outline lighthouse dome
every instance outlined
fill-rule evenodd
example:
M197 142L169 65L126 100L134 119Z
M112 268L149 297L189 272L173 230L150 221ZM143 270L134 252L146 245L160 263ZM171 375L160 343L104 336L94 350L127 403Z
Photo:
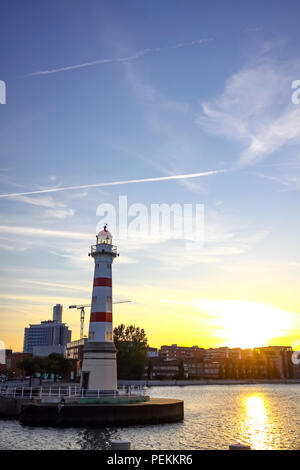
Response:
M97 240L98 244L101 243L111 244L112 242L112 238L113 238L111 233L107 230L107 225L105 225L103 230L100 231L97 236Z
M111 233L107 230L103 230L98 233L98 238L105 239L111 239L113 238Z

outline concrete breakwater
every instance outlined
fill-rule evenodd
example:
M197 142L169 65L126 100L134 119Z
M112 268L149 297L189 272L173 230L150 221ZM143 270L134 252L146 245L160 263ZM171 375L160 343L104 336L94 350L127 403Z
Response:
M80 426L84 425L117 426L144 425L170 423L182 420L184 415L183 408L183 401L178 400L153 398L146 402L130 404L116 405L69 404L64 406L52 404L40 404L30 405L22 409L20 416L20 420L23 424L40 425L49 425Z
M52 403L32 403L27 399L4 397L0 397L0 416L7 418L18 418L23 424L59 426L59 425L68 426L98 425L103 426L125 426L136 425L159 424L176 422L182 420L184 416L184 406L182 400L153 398L146 402L119 404L92 404L68 403L64 404Z
M0 397L0 418L15 418L20 416L22 408L29 405L31 401L27 398Z

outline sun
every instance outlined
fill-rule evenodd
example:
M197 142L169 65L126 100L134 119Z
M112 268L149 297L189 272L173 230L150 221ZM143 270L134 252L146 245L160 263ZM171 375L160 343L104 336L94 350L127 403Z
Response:
M271 339L284 336L285 331L292 328L292 312L284 311L263 303L258 302L234 300L212 300L198 299L194 302L198 309L207 314L211 315L210 323L215 326L219 336L221 335L224 339L224 343L229 347L251 348L265 346L269 344Z

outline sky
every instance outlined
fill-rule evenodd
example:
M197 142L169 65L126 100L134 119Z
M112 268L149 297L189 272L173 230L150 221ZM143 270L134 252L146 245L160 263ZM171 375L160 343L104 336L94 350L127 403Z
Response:
M294 104L292 83L300 78L299 35L299 4L297 0L279 1L187 0L183 2L168 0L161 2L82 0L25 1L0 1L0 80L6 84L6 104L0 104L0 260L0 341L17 351L22 351L24 327L51 318L53 305L60 303L64 305L63 319L73 331L72 340L79 338L79 312L67 309L70 304L90 303L94 264L88 253L107 217L102 208L114 207L118 216L120 197L127 198L129 224L141 208L149 214L154 204L202 206L203 210L203 242L179 234L175 237L157 236L155 223L150 234L121 235L119 218L109 225L120 254L113 267L114 300L130 299L131 303L114 305L114 324L134 324L145 329L151 346L167 344L208 347L256 347L266 345L295 345L300 339L300 250L299 246L300 134L300 105Z

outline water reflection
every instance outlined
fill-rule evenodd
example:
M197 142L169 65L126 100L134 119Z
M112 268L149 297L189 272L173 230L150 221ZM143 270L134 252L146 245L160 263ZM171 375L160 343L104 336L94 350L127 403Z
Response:
M276 448L276 443L277 437L274 432L271 413L269 408L269 404L266 398L257 394L256 395L246 396L243 400L243 407L241 425L241 435L243 442L250 444L252 449L258 450L267 449L272 449Z
M89 428L80 431L77 437L77 443L81 450L109 450L111 447L110 440L114 438L117 430L113 428Z

